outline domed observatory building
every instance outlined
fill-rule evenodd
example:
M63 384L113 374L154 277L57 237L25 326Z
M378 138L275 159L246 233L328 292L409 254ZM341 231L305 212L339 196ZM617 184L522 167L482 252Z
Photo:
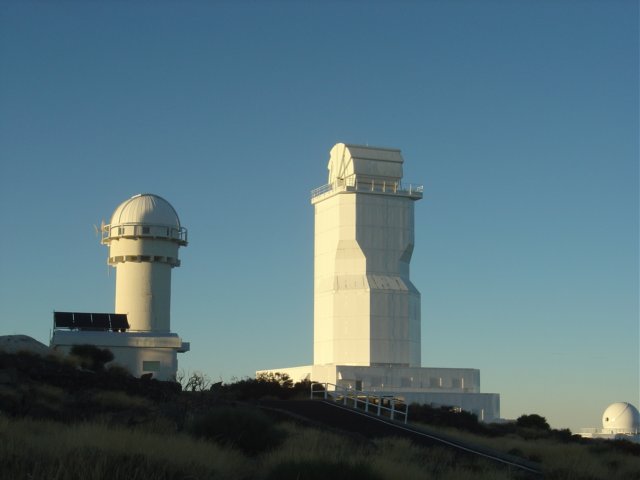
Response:
M189 345L176 334L171 332L170 318L171 270L181 265L178 255L179 247L187 245L187 230L182 226L174 208L162 197L152 194L138 194L120 204L113 213L110 223L102 227L102 243L109 247L108 263L116 269L115 314L55 312L54 317L55 324L51 345L62 351L69 351L73 345L90 344L111 350L115 357L114 362L126 368L135 376L150 374L161 380L174 380L177 370L177 353L189 351Z
M640 413L636 407L627 402L617 402L608 406L603 413L602 418L602 428L584 428L577 434L585 438L614 439L623 439L635 442L640 444Z
M328 183L311 191L315 221L314 244L314 364L309 366L264 370L256 373L278 372L286 373L295 381L306 379L329 384L328 388L350 389L357 392L391 395L412 403L452 406L475 413L480 420L491 421L499 418L499 394L480 393L480 371L472 368L426 368L421 366L421 295L410 279L410 263L414 248L414 211L416 203L423 198L423 186L403 183L403 159L400 150L338 143L330 151L328 168Z

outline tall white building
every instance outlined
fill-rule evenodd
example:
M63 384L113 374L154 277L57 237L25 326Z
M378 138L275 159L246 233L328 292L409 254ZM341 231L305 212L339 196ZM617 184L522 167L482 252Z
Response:
M420 367L420 294L411 282L409 275L410 262L414 246L414 202L422 198L422 187L406 187L401 184L403 160L399 150L384 149L338 144L330 152L328 185L315 191L311 201L315 209L314 306L314 365L336 364L370 366Z
M399 150L338 143L331 151L328 166L328 183L312 191L312 202L315 212L314 277L314 365L266 370L256 373L275 372L287 373L295 380L308 379L369 392L394 394L409 402L456 406L475 413L483 420L490 421L499 418L499 394L480 394L480 373L478 369L458 368L421 368L420 294L410 279L410 262L414 247L414 204L423 197L423 186L403 183L403 158Z
M108 225L102 227L102 243L109 247L108 263L116 269L115 313L126 317L128 324L124 329L120 323L116 326L117 315L62 312L56 312L54 318L56 322L50 345L66 353L75 345L88 344L111 350L115 357L114 362L124 367L136 376L150 373L157 379L170 380L175 378L177 370L177 353L189 351L189 345L176 334L171 332L170 318L171 270L181 264L178 255L179 247L187 245L187 230L181 226L177 213L164 198L151 194L138 194L121 203L114 212Z

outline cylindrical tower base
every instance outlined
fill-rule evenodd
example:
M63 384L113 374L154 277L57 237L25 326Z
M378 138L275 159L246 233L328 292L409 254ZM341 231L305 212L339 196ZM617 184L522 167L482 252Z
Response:
M124 262L117 264L116 283L116 300L115 307L116 313L123 313L128 314L131 331L138 331L170 332L171 265L165 263L153 262Z

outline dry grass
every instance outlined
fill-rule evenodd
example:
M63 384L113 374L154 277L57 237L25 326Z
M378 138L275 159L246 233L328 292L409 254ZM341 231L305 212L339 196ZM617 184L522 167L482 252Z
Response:
M183 434L162 435L134 429L116 428L93 423L69 425L53 422L24 419L14 420L0 417L0 464L4 466L0 471L0 478L46 478L50 480L85 479L133 479L214 478L227 479L246 478L248 473L247 459L238 452L195 439Z
M287 439L279 449L262 456L261 470L267 472L284 463L293 462L324 462L336 465L338 474L332 478L346 478L339 475L339 468L367 466L376 478L395 480L400 478L404 480L433 479L447 480L472 478L480 480L496 480L512 478L504 468L486 462L482 460L476 461L468 458L462 459L449 450L437 448L424 448L412 445L410 441L400 438L391 438L377 439L372 443L362 442L329 432L306 428L287 423L284 427L288 434Z
M494 450L519 456L542 464L545 478L562 479L570 480L574 479L589 480L640 480L640 457L608 448L606 443L600 443L595 442L591 445L576 443L564 443L549 439L526 440L515 435L493 438L480 436L452 429L430 427L431 430L438 430L450 436L473 444L485 446Z
M136 428L110 426L104 423L85 423L67 424L31 419L11 419L0 415L0 479L22 479L45 478L49 480L191 479L262 479L285 478L316 479L321 472L324 479L359 478L416 480L421 479L451 480L456 479L504 479L525 477L490 462L459 456L444 448L425 448L412 445L407 439L395 438L376 439L372 442L289 423L279 425L286 433L286 438L277 448L258 455L246 455L237 449L222 446L178 432L167 423ZM524 440L518 437L488 438L446 429L449 436L542 462L547 478L554 480L591 479L640 479L640 458L598 445L566 444L548 440ZM125 397L121 399L129 407L136 398ZM59 391L50 391L51 398L59 398Z

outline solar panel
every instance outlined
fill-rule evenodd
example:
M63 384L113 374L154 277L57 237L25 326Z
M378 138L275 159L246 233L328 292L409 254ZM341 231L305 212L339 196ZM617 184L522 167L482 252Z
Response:
M97 329L106 330L110 330L109 314L101 313L92 313L92 328Z
M73 328L73 312L54 312L54 326L57 328Z
M123 332L130 328L126 314L93 313L81 312L54 312L54 328L63 328L99 331L106 331L110 330Z
M74 315L74 326L81 329L89 329L92 327L91 314L89 313L79 313L75 312Z
M111 327L113 331L124 331L130 327L127 318L127 314L111 314Z

